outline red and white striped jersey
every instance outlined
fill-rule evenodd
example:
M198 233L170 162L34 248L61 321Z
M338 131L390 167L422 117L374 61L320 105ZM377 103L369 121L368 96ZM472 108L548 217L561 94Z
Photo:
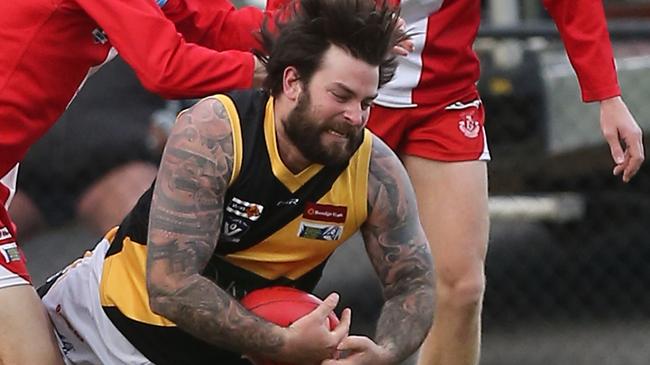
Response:
M402 0L401 13L407 24L407 28L415 34L413 38L416 48L408 57L401 57L395 78L381 89L376 103L389 107L411 107L417 105L447 105L475 90L480 71L478 58L473 50L473 45L480 23L481 0ZM620 94L607 27L601 0L543 0L544 4L558 27L571 62L577 74L584 101L600 100ZM267 9L274 9L287 2L286 0L268 0Z

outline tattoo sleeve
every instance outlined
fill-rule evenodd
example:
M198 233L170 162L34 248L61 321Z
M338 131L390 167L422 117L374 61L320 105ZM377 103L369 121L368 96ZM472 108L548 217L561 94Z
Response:
M433 266L428 244L419 220L414 191L405 170L397 157L382 141L375 137L371 159L368 186L368 218L361 230L368 254L382 284L386 301L377 324L376 341L394 354L396 361L402 361L417 349L426 336L431 325L433 314Z
M238 301L201 274L216 247L220 231L225 194L233 168L233 140L229 117L222 103L215 99L205 99L179 116L166 145L155 186L151 208L148 238L147 275L147 286L152 309L172 321L180 328L196 337L214 345L237 352L251 354L263 353L267 355L277 353L284 342L280 327L267 322L245 310Z

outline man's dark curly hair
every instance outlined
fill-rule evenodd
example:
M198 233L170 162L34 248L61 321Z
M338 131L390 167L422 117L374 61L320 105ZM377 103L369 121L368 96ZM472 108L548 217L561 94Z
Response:
M371 65L379 67L379 87L390 81L394 75L397 61L392 51L393 47L408 37L397 25L399 17L399 9L386 1L366 0L294 0L283 11L279 11L271 23L267 18L263 24L259 35L264 51L256 51L256 55L264 62L268 75L263 86L273 95L277 97L282 91L283 73L287 67L292 66L296 68L301 79L308 85L314 72L320 67L324 54L332 44L347 51L350 55Z

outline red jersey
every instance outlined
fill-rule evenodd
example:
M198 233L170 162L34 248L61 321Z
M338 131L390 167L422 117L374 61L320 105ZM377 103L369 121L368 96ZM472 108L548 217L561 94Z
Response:
M4 176L23 156L29 147L55 123L88 76L114 55L116 50L133 69L145 87L165 97L178 98L198 97L225 90L251 87L254 64L253 56L247 52L257 44L251 32L262 22L263 12L253 8L234 9L229 2L217 0L156 0L141 0L0 0L0 116L0 177Z
M475 91L480 71L478 58L472 48L480 23L480 0L402 0L402 16L406 21L408 29L414 32L415 51L407 56L399 58L400 63L394 79L382 88L376 101L380 105L400 108L421 105L448 105ZM607 27L601 0L545 0L544 4L557 25L571 62L577 74L584 101L602 100L620 94ZM286 0L268 0L267 9L274 9L287 2Z

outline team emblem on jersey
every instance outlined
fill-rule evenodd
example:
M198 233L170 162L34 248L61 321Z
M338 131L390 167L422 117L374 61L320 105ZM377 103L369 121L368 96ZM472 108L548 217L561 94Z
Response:
M480 123L474 119L474 113L466 113L468 114L463 113L461 116L461 120L458 122L459 126L459 130L468 138L475 138L479 135L480 129Z
M16 261L20 261L21 259L20 253L17 246L15 242L10 243L1 244L0 247L0 253L3 257L6 263L8 263Z
M341 238L343 231L343 226L335 224L320 224L312 222L301 221L298 233L298 236L304 238L321 240L332 241L338 240Z
M245 220L240 218L234 217L230 215L226 215L224 218L221 235L221 239L229 242L236 243L240 241L242 236L249 230L250 226Z
M261 215L264 208L262 205L255 203L244 201L235 197L234 196L226 208L226 211L235 215L254 221L258 220Z

